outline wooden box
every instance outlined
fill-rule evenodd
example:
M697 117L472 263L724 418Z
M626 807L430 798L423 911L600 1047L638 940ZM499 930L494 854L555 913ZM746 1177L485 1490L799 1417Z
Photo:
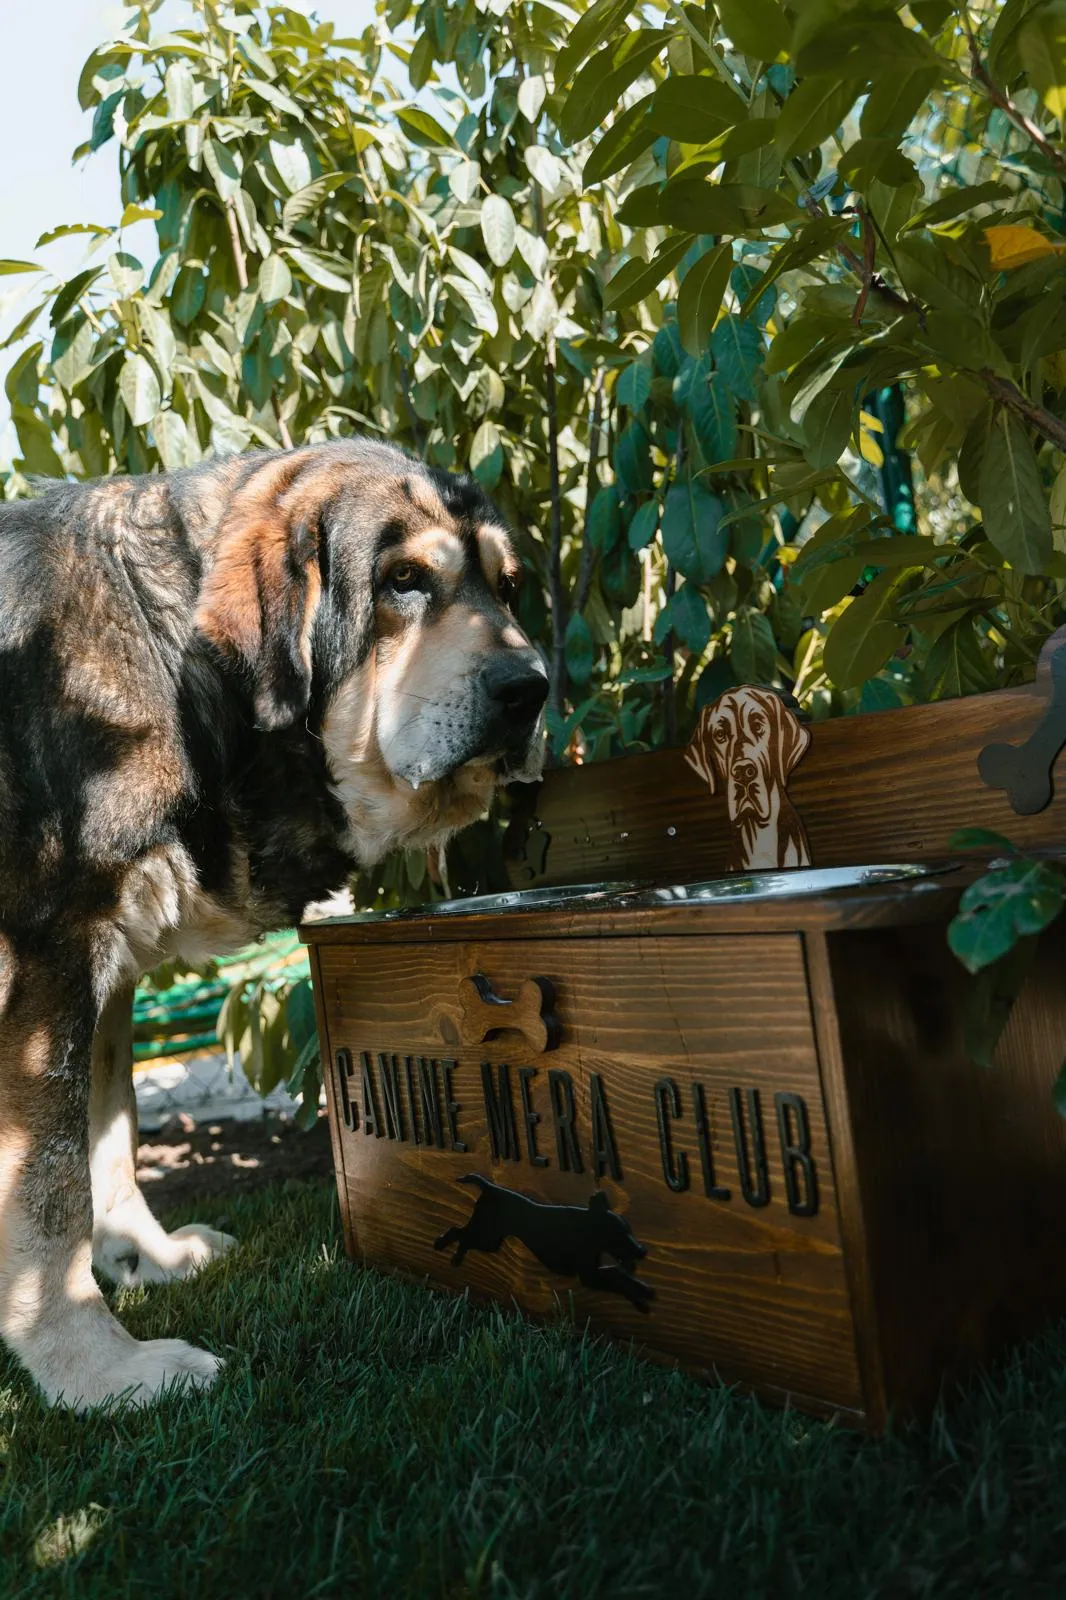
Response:
M968 976L949 951L945 933L968 874L941 869L956 829L981 825L1036 851L1066 847L1066 795L1055 795L1054 772L1066 740L1066 629L1049 641L1034 684L968 700L844 719L810 728L768 690L734 689L705 710L689 748L557 772L520 796L504 846L515 894L460 910L342 919L307 926L347 1249L355 1258L547 1314L562 1296L582 1321L655 1355L877 1429L891 1412L924 1412L944 1379L1066 1308L1059 1233L1066 1210L1066 1131L1050 1092L1066 1053L1066 928L1051 928L988 1071L969 1061L964 1039ZM586 895L565 889L593 878L640 881L638 891ZM718 878L706 893L654 887ZM855 865L875 861L920 865L881 873Z
M1049 942L1010 1023L995 1072L970 1065L962 1044L964 974L944 944L959 885L936 876L806 896L665 902L640 894L531 910L340 920L308 927L347 1248L354 1258L547 1314L560 1295L596 1330L806 1409L836 1412L876 1429L891 1409L923 1411L944 1377L1066 1306L1059 1231L1066 1208L1066 1134L1049 1095L1066 1046L1065 942Z

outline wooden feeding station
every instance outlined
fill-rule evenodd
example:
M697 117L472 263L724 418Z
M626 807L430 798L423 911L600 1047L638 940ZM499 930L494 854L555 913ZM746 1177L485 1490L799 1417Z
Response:
M1066 633L1050 641L1033 687L807 726L768 690L733 689L705 710L690 747L550 774L513 821L506 841L514 892L416 910L336 919L307 927L347 1248L353 1258L548 1315L561 1297L581 1320L656 1357L876 1429L890 1414L927 1410L944 1379L1066 1308L1059 1232L1066 1209L1066 1133L1050 1094L1066 1051L1065 930L1051 929L1001 1042L994 1070L972 1066L963 1044L966 976L944 939L968 875L948 859L955 830L983 825L1035 849L1066 848L1066 797L1053 795L1053 770L1066 739Z

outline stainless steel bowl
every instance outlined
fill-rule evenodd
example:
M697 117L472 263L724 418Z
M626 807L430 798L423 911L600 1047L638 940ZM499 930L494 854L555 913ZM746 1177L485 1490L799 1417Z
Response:
M812 896L891 883L928 880L950 869L950 865L895 864L815 869L797 869L739 874L699 883L662 887L631 881L514 890L387 911L358 913L354 918L328 919L361 923L475 915L491 913L659 907L672 904L693 906Z

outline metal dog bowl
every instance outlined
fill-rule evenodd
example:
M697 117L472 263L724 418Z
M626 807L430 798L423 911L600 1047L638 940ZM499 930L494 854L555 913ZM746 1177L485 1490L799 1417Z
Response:
M538 911L661 907L672 904L693 906L812 896L865 887L928 879L951 869L951 865L897 864L817 869L796 869L739 874L694 884L659 887L643 882L616 882L515 890L383 911L365 912L334 920L361 923L462 916L489 913L521 913Z

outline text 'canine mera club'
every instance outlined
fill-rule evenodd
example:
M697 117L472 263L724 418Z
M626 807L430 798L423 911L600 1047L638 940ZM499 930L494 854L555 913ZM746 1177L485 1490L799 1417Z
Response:
M535 1169L552 1165L543 1145L553 1145L559 1170L623 1181L623 1163L602 1074L587 1075L589 1110L586 1128L579 1125L573 1076L566 1070L481 1062L480 1087L493 1161L526 1161ZM456 1079L458 1060L380 1052L360 1051L357 1064L348 1048L340 1048L335 1057L338 1097L343 1122L349 1131L463 1154L470 1148L461 1136L460 1121L464 1109ZM652 1087L663 1182L674 1193L693 1189L697 1163L704 1196L727 1203L733 1192L718 1181L713 1150L711 1109L703 1084L693 1080L687 1107L676 1079L664 1074ZM774 1112L788 1212L807 1218L818 1213L819 1193L807 1108L801 1095L784 1090L774 1094ZM766 1122L757 1088L730 1087L726 1093L741 1199L752 1208L766 1207L772 1200ZM542 1114L545 1086L538 1079L546 1079L547 1120Z

